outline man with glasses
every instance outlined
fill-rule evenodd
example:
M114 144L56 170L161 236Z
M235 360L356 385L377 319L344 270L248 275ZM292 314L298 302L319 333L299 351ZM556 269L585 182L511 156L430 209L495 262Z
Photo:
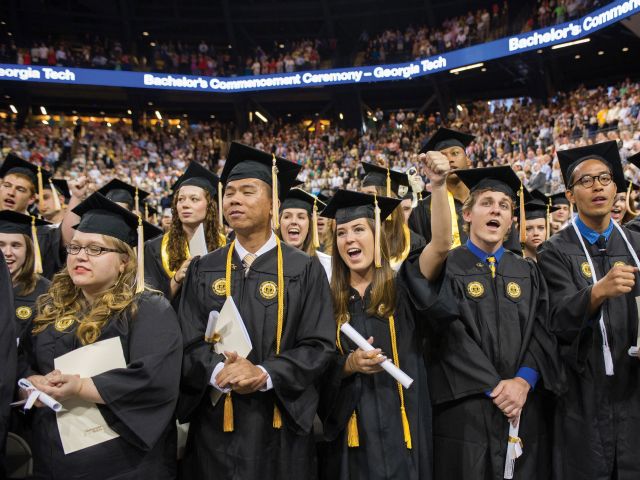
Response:
M638 344L638 310L636 299L640 292L636 280L638 260L636 253L640 248L640 235L616 224L611 218L611 209L617 192L625 191L625 181L616 142L612 141L558 152L561 169L567 190L566 196L578 214L568 226L553 236L538 248L538 263L549 287L551 308L550 329L556 336L567 370L568 393L558 400L556 416L556 437L554 441L559 478L573 479L623 479L640 478L640 387L640 364L637 356L629 356L629 348Z

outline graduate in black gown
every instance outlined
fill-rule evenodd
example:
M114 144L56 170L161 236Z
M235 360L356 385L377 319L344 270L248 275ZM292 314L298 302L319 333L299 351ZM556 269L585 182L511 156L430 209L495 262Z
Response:
M640 234L618 226L611 218L611 208L617 191L624 191L626 186L616 143L612 141L589 146L557 152L567 190L566 196L578 214L572 223L549 239L538 251L538 263L548 283L551 303L551 327L558 340L560 351L567 366L568 391L559 401L556 418L558 429L555 442L558 455L558 479L622 480L640 478L640 410L640 359L628 355L629 347L637 345L638 321L637 297L640 293L635 255L640 251Z
M278 199L286 195L300 168L295 164L233 141L221 177L225 188L223 205L225 218L236 234L234 242L191 262L182 294L179 313L184 339L183 373L178 419L191 422L184 460L184 478L255 479L314 478L316 466L312 427L318 401L317 381L327 366L335 347L335 327L327 278L320 264L304 253L281 242L271 228L277 229ZM212 339L204 339L210 311L220 311L229 295L233 298L251 339L252 350L246 359L228 351L226 357L213 352ZM223 391L223 396L213 406L211 394ZM277 168L277 178L273 177L272 166Z
M537 250L538 246L548 239L549 234L550 216L557 208L549 205L544 194L540 194L545 200L538 198L533 199L525 203L526 232L524 257L537 261Z
M159 290L170 300L176 300L192 258L189 252L189 242L199 226L203 224L207 250L211 252L225 244L224 229L216 200L219 196L218 189L219 181L218 176L193 161L180 178L176 181L172 188L173 192L172 206L173 214L170 230L163 235L149 240L145 245L145 277L150 286Z
M459 170L472 168L471 162L466 153L466 147L475 139L472 135L442 127L421 147L420 153L426 153L432 151L440 152L448 158L452 170ZM453 239L452 248L464 245L468 238L467 234L464 230L464 222L462 208L469 194L468 188L454 172L447 176L448 206L453 221L451 234ZM431 195L428 195L414 208L409 218L408 226L429 243L432 235L430 218L432 210L431 201ZM521 246L518 241L517 232L514 227L505 242L505 248L516 253L521 253Z
M454 293L459 311L456 320L440 331L428 337L427 363L429 384L433 404L435 479L502 479L504 473L510 423L519 425L519 436L524 443L524 453L515 463L515 479L551 478L551 449L545 391L561 392L562 373L554 339L548 331L548 295L545 283L535 263L506 250L502 242L511 228L516 194L521 186L519 179L508 166L457 171L457 175L469 188L471 193L463 208L464 221L468 224L469 240L440 259L445 271L437 283L448 282Z
M549 196L549 198L551 205L555 210L551 216L550 228L551 232L550 235L554 234L566 227L571 219L571 207L569 202L566 197L564 192L560 192Z
M10 210L27 215L29 209L36 203L41 206L44 201L44 186L52 181L52 175L47 171L10 153L5 160L0 168L0 177L2 181L0 185L0 210ZM37 233L41 254L41 266L38 271L49 280L64 264L64 251L61 230L57 227L50 225L44 225L37 228Z
M395 271L399 270L401 265L412 252L420 252L426 244L423 237L410 229L405 221L403 208L399 204L396 209L384 223L384 233L389 247L390 261L392 267ZM392 198L400 198L400 188L409 188L409 178L406 174L365 162L362 166L365 172L360 191L364 193L375 194Z
M3 255L0 250L0 296L3 300L0 304L0 363L2 367L0 371L0 478L5 478L5 449L10 417L10 406L15 388L16 366L16 337L13 318L13 300L11 276Z
M10 210L0 211L0 249L3 253L11 274L13 289L15 324L17 339L22 336L34 315L36 299L48 290L50 281L36 273L36 252L40 248L36 248L37 236L32 237L32 222L35 227L48 225L48 223Z
M175 479L176 432L173 418L178 396L181 359L181 333L175 313L166 299L158 293L144 289L142 269L131 246L139 243L139 218L96 192L74 209L81 220L68 247L67 267L55 277L48 293L38 301L36 317L32 321L31 335L24 336L21 343L20 376L29 379L34 386L62 403L72 398L78 398L96 404L108 425L119 437L65 455L54 412L45 406L30 410L35 479L82 479L93 477L107 479ZM81 378L72 371L61 372L54 369L54 359L82 346L119 336L127 367L111 370L89 378Z
M376 202L381 211L379 217L381 223L400 204L399 200L339 190L322 214L336 219L336 236L334 242L334 273L331 286L337 327L347 322L377 348L369 352L363 351L342 333L338 334L338 350L322 384L321 418L324 423L325 442L319 444L319 472L322 479L432 479L432 426L429 393L420 337L425 330L422 325L438 307L438 320L444 323L444 316L453 314L454 298L432 292L423 273L435 279L440 273L431 269L432 260L448 253L451 239L446 228L436 230L429 246L417 253L421 261L404 263L397 278L390 266L388 249L384 236L377 242L375 214ZM440 184L434 189L434 202L446 208L447 199L443 173L450 169L447 160L440 159L440 164L435 166L438 177L431 177ZM380 364L387 357L414 380L408 390L381 369ZM440 225L449 229L445 218Z

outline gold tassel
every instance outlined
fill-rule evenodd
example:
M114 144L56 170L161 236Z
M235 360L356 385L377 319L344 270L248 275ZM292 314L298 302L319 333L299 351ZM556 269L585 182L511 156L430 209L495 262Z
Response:
M386 196L390 198L392 195L391 181L390 174L390 170L391 169L387 168L386 189ZM392 221L392 215L389 215L385 220L389 222Z
M226 394L224 403L223 424L223 432L233 432L234 428L233 405L231 397L231 392Z
M278 230L279 226L279 207L278 184L278 171L275 154L272 154L272 219L272 226L273 230Z
M375 221L374 240L374 258L375 268L381 268L381 212L377 201L377 197L378 196L374 195L374 217Z
M140 211L139 206L139 192L137 186L135 189L134 205L135 209L135 213L139 215Z
M50 177L49 182L49 183L52 194L54 205L54 212L58 212L62 209L58 193L55 187L51 178Z
M44 188L43 183L43 177L42 170L40 166L38 166L37 169L37 179L39 200L39 205L38 207L41 212L43 209L44 199L43 192Z
M355 448L360 446L359 441L359 433L357 423L357 417L355 409L352 413L347 426L347 442L349 448Z
M39 275L43 273L41 254L39 243L37 236L37 229L35 223L36 219L35 216L31 216L32 220L31 232L34 249L34 273L39 274Z
M522 252L522 256L525 257L526 229L526 223L524 201L524 188L521 182L519 193L519 204L520 218L519 225L520 241Z
M281 429L282 427L282 421L281 414L277 406L277 405L274 404L273 421L273 428L276 429Z
M640 212L634 210L631 205L631 192L633 187L633 183L630 181L627 189L626 200L626 204L627 210L630 214L637 217Z
M144 204L145 216L145 221L149 222L149 213L148 204L146 203Z
M224 220L222 207L223 203L223 189L222 182L218 182L218 215L219 227L221 231L224 231Z
M403 425L404 440L407 448L412 450L412 443L409 424L407 416L405 407L403 406L401 407L402 427Z
M396 382L398 390L400 402L401 419L403 427L404 440L407 448L412 450L412 443L410 429L406 412L404 397L403 387L400 382ZM395 320L393 314L388 317L389 322L389 326L391 341L393 362L400 369L399 357L397 347L397 343L395 327Z
M317 198L314 198L313 210L312 215L312 237L313 247L317 250L320 246L318 230L318 217Z
M545 240L549 239L551 235L551 218L550 214L551 202L552 204L551 199L549 199L546 208L546 235Z
M144 272L144 228L142 222L142 218L138 215L137 240L137 264L136 287L136 294L143 292L144 290L145 277Z

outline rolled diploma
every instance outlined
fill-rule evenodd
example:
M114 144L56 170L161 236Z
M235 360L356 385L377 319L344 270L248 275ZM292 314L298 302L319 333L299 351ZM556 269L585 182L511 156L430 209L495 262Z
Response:
M406 389L410 387L414 380L405 373L389 360L387 359L379 365ZM368 343L366 339L360 335L349 323L343 323L340 330L363 351L370 351L376 349L372 345Z
M503 477L505 479L513 479L515 463L515 460L522 455L523 451L520 441L513 442L512 439L517 439L519 434L520 419L518 419L518 424L514 427L512 423L509 424L509 437L505 462L505 469Z
M48 395L35 388L27 379L22 378L18 382L19 387L28 391L29 393L29 398L25 404L25 409L30 409L33 404L37 399L55 412L61 411L62 405L54 399Z

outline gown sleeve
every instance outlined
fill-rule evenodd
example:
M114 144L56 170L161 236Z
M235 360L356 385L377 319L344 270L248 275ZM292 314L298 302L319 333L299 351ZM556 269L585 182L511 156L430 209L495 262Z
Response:
M287 346L277 355L273 353L261 363L271 377L275 393L287 416L297 432L310 432L318 401L315 384L327 367L335 351L336 331L329 285L324 271L318 262L309 261L305 270L299 278L299 292L287 292L288 297L294 294L300 295L304 300L296 318L292 319L296 330L284 331L283 341ZM286 336L293 335L293 339L289 340Z
M14 328L13 301L13 292L11 278L4 257L0 251L0 296L1 300L0 305L0 362L1 366L0 371L0 478L4 476L4 454L9 424L10 410L9 405L12 399L16 383L16 337Z
M581 370L584 366L593 344L594 327L597 328L599 311L593 314L588 314L592 285L580 289L572 280L572 267L570 263L553 244L547 242L538 250L538 264L548 286L550 294L550 330L557 337L563 357L574 367Z
M184 354L183 359L180 399L177 412L178 418L183 423L189 421L200 403L210 383L211 376L216 365L225 360L224 356L216 353L204 339L206 325L209 312L205 311L204 304L205 292L201 290L200 282L198 281L200 259L194 259L190 264L187 274L183 283L179 309L179 316L182 333Z
M166 300L159 295L146 293L139 299L137 311L129 321L128 349L128 364L126 368L112 370L93 377L93 381L105 404L98 406L109 425L127 441L146 451L151 450L172 420L176 406L179 390L182 347L180 328L174 311Z

